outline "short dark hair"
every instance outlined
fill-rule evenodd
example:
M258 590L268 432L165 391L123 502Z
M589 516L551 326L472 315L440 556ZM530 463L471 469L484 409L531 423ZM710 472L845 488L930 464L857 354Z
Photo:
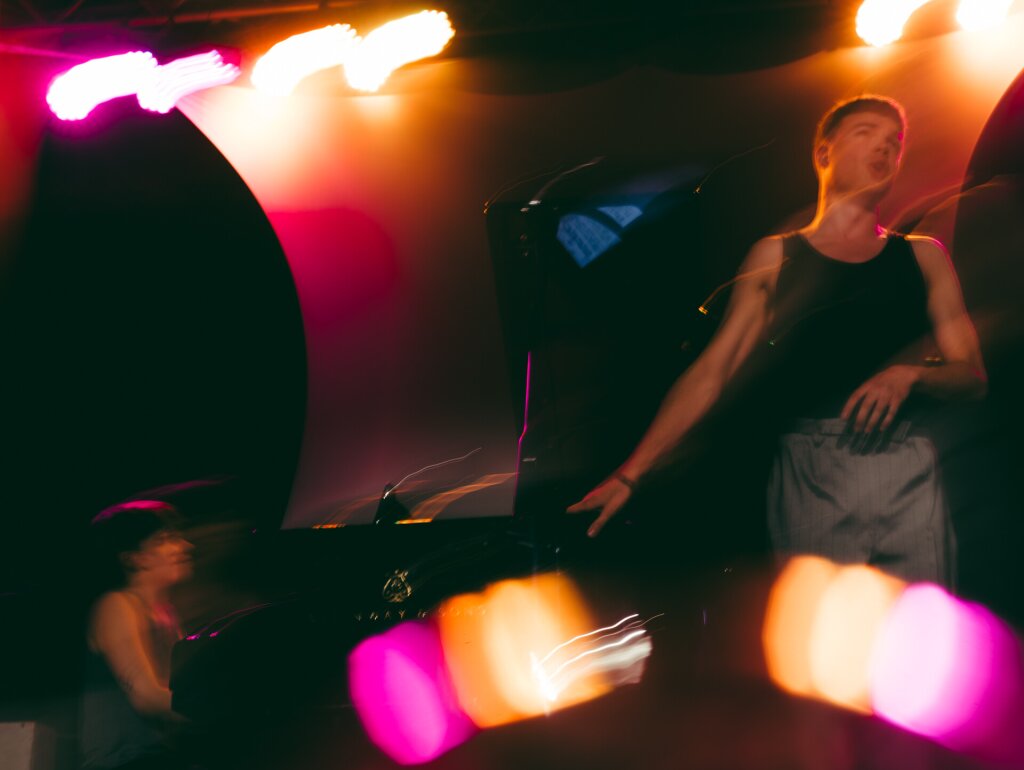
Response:
M179 514L176 508L168 503L156 500L132 500L107 507L92 519L90 529L93 553L96 559L95 567L99 573L96 577L106 584L108 589L122 587L128 579L128 571L123 559L124 554L139 551L146 540L162 530L178 528Z
M900 103L889 97L871 94L866 94L836 102L819 121L814 142L815 149L824 140L831 139L844 118L850 115L862 112L871 112L884 115L897 121L905 133L907 126L907 119L904 109Z

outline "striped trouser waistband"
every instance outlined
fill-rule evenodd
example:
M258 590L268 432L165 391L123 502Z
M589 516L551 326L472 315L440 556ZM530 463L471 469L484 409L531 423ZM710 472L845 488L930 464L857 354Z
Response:
M807 435L824 435L837 436L853 434L850 421L838 418L818 419L802 419L795 420L785 432ZM901 420L893 423L884 434L888 441L902 442L913 435L913 424L908 420Z

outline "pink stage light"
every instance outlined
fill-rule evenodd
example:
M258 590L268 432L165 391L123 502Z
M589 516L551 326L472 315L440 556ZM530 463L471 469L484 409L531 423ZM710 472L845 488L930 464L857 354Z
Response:
M370 739L390 757L401 764L416 764L432 760L465 741L476 731L474 725L459 707L446 668L437 631L429 624L422 622L406 622L386 632L361 642L349 656L349 684L352 701Z
M225 63L220 53L215 50L206 53L178 59L152 69L138 89L137 96L140 106L151 111L166 113L173 109L179 100L197 91L233 82L239 76L240 70L236 65Z
M955 599L935 585L920 584L909 587L896 603L880 634L872 669L873 704L877 714L902 727L931 738L951 748L995 760L1021 759L1022 742L1017 730L1024 713L1019 645L1012 631L984 608Z
M1013 631L983 607L956 599L937 586L925 583L909 585L864 566L839 566L818 557L796 557L783 569L769 597L762 638L769 675L776 684L794 694L821 699L841 707L870 713L960 752L985 760L1024 768L1024 737L1018 728L1024 718L1024 666L1021 647Z
M335 24L327 27L296 35L274 45L255 65L251 77L252 85L261 92L281 96L290 94L301 80L321 70L338 66L345 62L360 40L350 25Z
M97 106L112 99L135 94L158 65L151 53L138 51L92 60L76 66L56 78L49 87L46 98L52 112L62 120L82 120Z
M350 86L358 90L372 92L378 90L395 70L406 64L438 54L444 49L455 33L446 13L437 11L425 11L385 24L369 33L352 52L345 62L345 75Z

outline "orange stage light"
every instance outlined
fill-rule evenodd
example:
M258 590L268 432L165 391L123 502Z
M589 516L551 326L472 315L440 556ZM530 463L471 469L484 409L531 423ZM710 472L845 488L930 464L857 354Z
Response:
M856 20L857 34L866 42L874 46L884 46L896 41L902 36L904 27L912 15L921 7L928 4L932 0L865 0L858 9ZM1014 0L961 0L956 13L956 19L962 28L969 31L988 29L998 26L1007 16Z
M810 662L812 683L819 696L836 705L867 713L871 710L870 676L872 658L879 632L894 603L905 588L906 583L865 566L841 568L832 579L819 600L810 640Z
M562 575L547 574L529 578L499 582L478 594L460 596L445 602L439 610L438 619L446 661L461 707L479 727L490 727L539 715L600 696L611 689L600 671L585 670L565 683L552 702L550 689L538 675L537 664L569 640L589 633L594 626L585 605L571 581Z
M770 595L763 631L763 645L770 677L777 685L794 694L816 698L850 709L867 713L871 710L871 666L878 634L893 605L906 586L904 582L866 566L840 566L818 557L801 556L791 560L778 579Z
M769 676L781 688L797 695L808 696L816 695L811 669L810 640L817 618L818 606L840 567L824 559L816 557L798 557L791 560L777 580L769 597L762 634L762 640Z
M455 33L446 13L437 11L425 11L387 23L368 34L345 61L345 73L348 83L355 89L371 92L378 90L396 69L411 62L436 55L444 49Z
M957 21L963 29L970 31L976 31L993 28L999 25L1007 16L1014 0L962 0L956 14Z

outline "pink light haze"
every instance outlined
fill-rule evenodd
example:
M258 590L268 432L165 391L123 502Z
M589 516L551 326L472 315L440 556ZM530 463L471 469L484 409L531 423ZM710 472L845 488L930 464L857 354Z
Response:
M349 684L352 701L370 739L390 757L401 764L419 764L433 759L467 740L475 731L475 727L458 705L445 665L438 634L434 626L421 622L406 622L382 634L365 640L356 647L349 656Z
M112 99L135 94L158 64L150 52L137 51L92 60L76 66L54 79L48 90L46 98L52 112L61 120L82 120L97 106Z
M1019 645L1012 631L983 607L956 599L938 587L928 584L911 585L896 602L879 635L871 670L873 707L878 716L962 752L998 761L1019 760L1024 756L1017 726L1024 715L1024 697Z
M137 91L138 102L144 109L165 114L175 107L179 100L192 93L201 90L231 83L238 78L240 71L236 65L226 63L219 51L214 50L201 54L177 59L165 65L161 65L150 71Z

